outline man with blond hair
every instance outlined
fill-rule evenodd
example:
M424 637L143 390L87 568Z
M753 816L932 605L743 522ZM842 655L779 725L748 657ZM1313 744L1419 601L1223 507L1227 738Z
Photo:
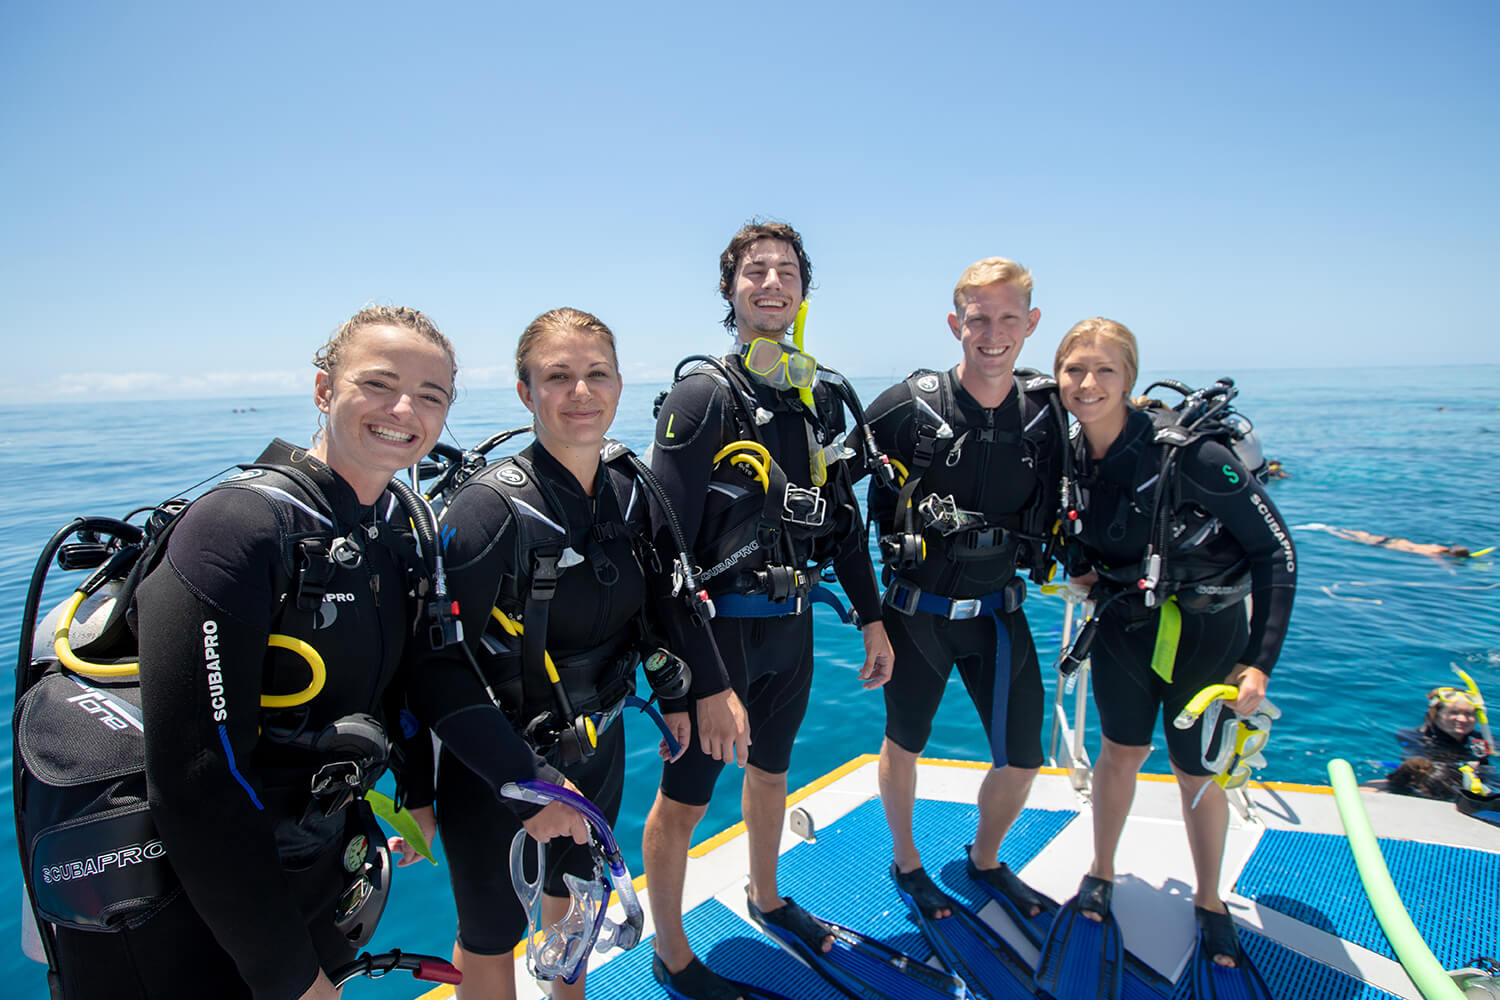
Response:
M912 833L918 755L926 745L948 677L955 665L980 716L992 764L978 793L979 822L965 862L971 878L1025 917L1038 912L1042 902L1006 864L996 861L1003 838L1020 812L1042 759L1043 690L1037 656L1022 604L1027 590L1018 570L1043 580L1051 557L1046 535L1055 514L1058 477L1066 434L1052 378L1015 367L1018 354L1039 323L1040 311L1031 305L1032 277L1023 265L993 256L967 267L955 287L948 326L961 348L960 361L948 371L919 370L878 396L867 412L879 448L905 469L898 491L876 481L870 488L870 518L879 524L885 586L883 616L896 658L892 677L884 689L887 718L879 772L881 796L893 840L892 875L905 898L928 920L946 918L954 904L927 876Z

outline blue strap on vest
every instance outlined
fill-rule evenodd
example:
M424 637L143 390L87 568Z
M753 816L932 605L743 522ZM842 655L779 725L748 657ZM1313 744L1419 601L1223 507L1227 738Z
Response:
M1007 623L1003 615L991 611L995 624L996 657L989 731L989 737L993 765L997 768L1008 766L1008 756L1006 747L1007 719L1012 660L1010 635Z
M980 597L959 599L925 591L911 583L898 577L889 586L884 596L884 603L904 614L910 615L917 611L954 620L966 620L1000 611L1011 612L1019 608L1025 597L1025 584L1015 577L1001 590Z
M762 594L751 595L730 593L713 598L717 617L732 618L764 618L783 617L800 614L814 603L823 603L834 609L841 621L847 624L852 623L852 616L832 589L822 584L816 584L807 591L805 598L799 595L787 600L777 602Z

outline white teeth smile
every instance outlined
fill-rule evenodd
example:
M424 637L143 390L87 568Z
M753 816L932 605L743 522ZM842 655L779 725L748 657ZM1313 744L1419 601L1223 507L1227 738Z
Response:
M999 357L1006 353L1007 349L1005 348L992 348L980 347L979 350L982 355Z
M415 434L405 434L385 428L375 426L371 426L370 430L376 436L389 441L400 443L408 443L415 439Z
M785 308L788 304L787 300L777 298L775 299L757 299L753 300L753 304L758 307L765 308Z

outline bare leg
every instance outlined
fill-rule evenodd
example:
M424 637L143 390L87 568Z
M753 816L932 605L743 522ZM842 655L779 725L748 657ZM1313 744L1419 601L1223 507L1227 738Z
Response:
M1228 912L1219 895L1219 888L1228 822L1227 798L1222 788L1213 782L1211 776L1185 775L1174 766L1179 788L1186 830L1193 859L1196 883L1194 897L1195 905L1214 912ZM1214 955L1215 962L1226 967L1235 966L1232 956ZM1194 808L1193 802L1204 785L1208 785Z
M886 738L881 745L878 774L880 797L892 838L894 859L901 871L908 872L921 866L922 862L913 840L912 828L917 779L917 754L907 750Z
M978 797L979 821L971 856L978 859L974 863L981 869L994 867L999 848L1006 834L1022 810L1038 768L1003 767L990 769L983 780Z
M893 858L898 870L903 873L912 872L923 866L913 838L913 818L917 779L917 755L886 738L881 747L878 773L880 796L893 842ZM931 916L937 920L951 915L952 910L945 907L933 910Z
M1092 807L1094 842L1094 859L1089 874L1112 882L1115 877L1115 857L1134 796L1136 776L1150 752L1150 746L1128 746L1103 738L1099 761L1094 766L1092 788ZM1086 916L1095 916L1085 911Z
M453 964L463 973L463 982L456 987L456 997L460 1000L516 1000L515 960L512 954L484 955L468 952L456 943L453 950Z
M688 854L694 829L706 811L706 807L680 803L659 793L645 824L643 842L643 858L649 888L648 899L655 928L655 950L670 973L679 972L689 964L694 956L682 926L682 906Z
M784 904L777 882L779 847L786 809L787 779L785 773L772 774L747 763L745 767L742 794L742 813L746 826L750 852L749 862L750 872L749 896L752 903L763 912L779 909ZM821 944L825 953L831 949L834 940L829 936Z

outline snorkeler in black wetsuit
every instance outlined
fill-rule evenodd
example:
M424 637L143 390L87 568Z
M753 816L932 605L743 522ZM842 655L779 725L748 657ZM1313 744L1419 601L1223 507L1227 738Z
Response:
M1494 750L1475 729L1478 707L1473 696L1464 688L1438 687L1427 693L1428 708L1422 726L1397 730L1396 737L1404 762L1419 758L1429 761L1439 781L1420 784L1421 794L1428 794L1440 785L1445 793L1442 798L1456 799L1467 782L1459 768L1469 764L1474 773L1474 778L1489 788L1500 792L1500 776L1491 760Z

